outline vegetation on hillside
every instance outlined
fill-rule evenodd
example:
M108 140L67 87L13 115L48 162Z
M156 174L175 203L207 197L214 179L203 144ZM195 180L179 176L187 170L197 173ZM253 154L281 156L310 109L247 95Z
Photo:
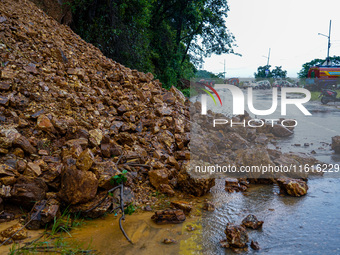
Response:
M65 3L71 7L73 15L73 22L72 27L74 31L87 41L100 48L105 55L130 68L145 72L151 72L167 87L174 85L182 78L188 79L193 77L203 58L212 54L233 53L234 37L227 29L225 22L229 8L226 0L121 0L115 1L95 0L71 0Z

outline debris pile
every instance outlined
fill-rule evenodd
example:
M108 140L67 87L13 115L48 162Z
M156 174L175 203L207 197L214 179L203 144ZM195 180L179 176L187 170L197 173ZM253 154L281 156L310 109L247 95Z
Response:
M113 187L111 181L113 176L121 174L123 170L128 170L126 186L132 199L139 203L145 203L154 198L149 195L154 187L172 196L176 190L183 190L197 196L205 194L214 184L214 180L193 180L186 172L187 162L190 157L188 146L189 140L189 103L180 91L173 87L168 91L162 88L161 84L151 73L145 74L128 68L106 57L94 46L84 41L68 27L57 23L29 1L19 1L3 0L0 5L0 92L0 193L3 203L16 203L30 210L38 200L42 202L36 206L45 206L51 203L64 205L84 211L90 208L103 197L104 192ZM106 201L102 206L106 211L114 201L115 197ZM41 223L34 223L37 227Z

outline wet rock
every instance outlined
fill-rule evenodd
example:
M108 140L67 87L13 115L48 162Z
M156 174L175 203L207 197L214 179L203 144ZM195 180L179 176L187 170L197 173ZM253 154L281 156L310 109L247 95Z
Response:
M168 184L169 180L168 179L168 175L165 169L161 169L157 170L153 170L149 171L149 179L151 184L157 189L159 189L161 183L162 184Z
M89 201L94 198L97 192L98 185L98 181L94 173L87 171L83 171L70 167L71 168L66 168L62 174L61 185L59 193L60 198L66 203L74 205L80 203L85 203Z
M90 134L89 140L91 144L91 145L95 147L100 146L101 142L103 138L103 135L101 130L97 129L93 130L90 130L89 132L89 136Z
M67 141L66 144L67 145L70 147L74 147L81 146L83 149L87 147L88 145L88 139L84 138L80 138L78 139L72 139Z
M236 178L226 178L225 181L225 191L231 193L235 191L237 192L241 191L242 192L246 191L248 188L248 182L244 181L240 181Z
M10 166L6 164L0 164L0 177L13 176L18 176L18 174L15 169Z
M179 173L177 177L177 184L179 189L188 194L190 194L196 196L202 196L209 192L211 188L215 185L215 179L209 178L192 178L187 171L187 166L182 166L182 168Z
M215 206L212 202L206 201L208 202L205 202L203 206L203 210L210 211L214 211L215 210Z
M177 87L172 86L170 89L170 93L171 91L175 97L176 97L177 101L184 105L184 104L187 99L181 91L176 88Z
M146 205L144 208L145 211L152 211L152 209L150 205Z
M0 135L8 139L6 143L10 142L11 143L13 144L14 141L22 135L14 128L12 127L4 127L0 126Z
M295 134L292 131L285 127L281 125L277 124L275 124L272 129L272 132L275 136L280 137L287 137L293 135L291 134Z
M92 200L86 203L84 203L80 205L72 206L70 210L72 212L78 213L81 212L81 215L85 217L93 218L97 218L103 216L112 206L113 202L114 202L112 197L110 196L105 198L105 199L98 207L97 205L101 202L104 197L106 193L106 192L99 194Z
M17 180L17 181L13 186L10 192L11 196L9 200L13 203L15 203L19 204L24 207L28 208L32 208L35 202L38 201L43 200L45 197L46 192L48 189L45 183L39 178L28 177L20 176Z
M277 179L277 182L280 188L280 193L284 194L288 194L288 195L297 197L302 196L307 194L308 186L306 182L300 179L282 178L281 179Z
M0 191L0 197L3 198L7 198L11 196L11 191L12 187L10 186L2 185Z
M12 142L11 139L10 139L6 137L0 137L0 148L10 148L12 146Z
M123 198L125 205L126 205L134 203L135 197L135 195L131 188L128 187L124 187L123 192ZM116 203L120 204L120 190L118 189L113 192L113 196L112 197L117 201Z
M13 186L16 182L16 177L14 176L8 176L0 178L0 182L4 185L9 186Z
M261 228L264 222L262 221L258 221L257 217L255 215L249 214L247 217L242 220L242 225L248 228L256 229Z
M177 243L177 241L173 239L167 238L166 237L163 241L164 244L173 244Z
M258 242L252 240L250 246L253 250L260 250L260 247Z
M60 213L59 207L59 203L57 200L53 199L48 199L50 200L42 200L37 202L34 206L26 219L27 223L29 220L30 222L26 227L31 230L35 230L46 227L46 224L52 223L53 222L55 218L59 217Z
M14 140L13 145L16 146L20 147L23 151L29 154L35 154L37 152L36 148L32 146L32 145L25 136L21 136Z
M23 227L23 225L19 223L16 224L0 232L0 235L4 240L1 241L3 241L6 239L10 237L11 237L12 240L22 240L27 238L27 232L25 228L24 229ZM22 227L23 229L21 230L20 230Z
M150 218L156 223L159 224L178 224L184 222L186 218L184 212L181 210L177 209L175 210L167 209L163 211L154 212L156 213Z
M260 133L255 139L255 143L263 144L267 144L269 140L266 134Z
M174 190L172 189L170 185L166 184L160 184L159 187L159 191L171 197L172 196L176 195L175 194Z
M9 151L7 149L1 148L0 149L0 154L8 154Z
M15 216L14 214L3 211L2 212L1 214L0 212L0 223L7 222L14 220ZM0 209L3 210L3 209L4 208Z
M226 236L226 239L221 241L221 243L222 247L234 249L232 248L245 248L248 246L247 243L249 240L248 235L245 228L239 225L236 225L232 223L228 223L224 232L225 232Z
M46 131L50 131L54 130L53 124L52 123L48 117L45 115L44 114L40 115L37 119L37 127L42 130Z
M174 208L180 209L187 215L191 212L192 208L192 206L189 202L181 201L172 201L171 204L171 206L176 207Z
M240 134L233 132L229 132L228 134L227 132L226 138L227 140L232 142L232 149L235 150L241 149L245 149L249 147L249 142L243 138Z
M25 175L33 177L40 176L42 172L40 166L38 164L31 162L30 161L27 165L26 172L25 170Z
M9 102L9 101L8 97L4 96L0 96L0 105L5 106L7 106Z
M89 149L87 149L81 153L78 158L76 164L77 168L83 171L88 171L92 166L94 162L94 156L91 150Z
M186 227L187 231L191 232L197 229L195 227L191 225L187 225Z
M340 136L336 136L332 137L332 142L331 147L335 152L336 153L340 153Z
M6 91L10 89L11 85L9 83L1 82L0 83L0 91Z

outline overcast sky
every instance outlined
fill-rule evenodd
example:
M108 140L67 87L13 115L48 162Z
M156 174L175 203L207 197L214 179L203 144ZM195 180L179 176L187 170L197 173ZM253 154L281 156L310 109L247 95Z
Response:
M269 48L271 48L270 60L269 64L274 68L276 66L282 66L283 70L288 70L288 77L297 77L297 73L301 70L303 64L317 58L326 58L328 38L317 34L321 33L328 36L329 26L330 19L332 22L330 57L335 55L340 56L340 0L334 0L233 0L227 0L230 8L226 22L227 28L235 35L237 46L234 50L242 55L242 57L224 54L222 55L215 55L206 59L203 68L214 73L218 73L223 72L225 59L227 77L253 77L256 71L258 66L266 65Z

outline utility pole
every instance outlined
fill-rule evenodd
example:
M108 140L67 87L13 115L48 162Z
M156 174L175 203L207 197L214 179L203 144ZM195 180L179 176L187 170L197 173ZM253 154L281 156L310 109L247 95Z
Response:
M331 21L330 19L329 30L329 34L328 36L321 33L318 33L318 35L320 35L324 36L328 38L328 46L327 55L326 64L328 65L330 64L329 53L331 45L330 41L331 33Z
M224 60L224 79L226 79L226 69L225 71L226 66L225 59Z
M331 31L331 19L330 21L329 29L328 44L327 59L327 64L331 64L329 62L329 52L331 45L330 41Z
M267 66L269 66L270 55L271 49L270 47L269 50L267 62Z
M261 56L267 58L267 66L266 64L267 70L266 68L265 73L267 78L269 71L269 64L270 56L271 48L269 48L269 51L268 56Z
M224 64L224 69L223 74L225 80L226 78L226 62L224 58L223 66ZM218 62L221 64L222 64L222 62Z

